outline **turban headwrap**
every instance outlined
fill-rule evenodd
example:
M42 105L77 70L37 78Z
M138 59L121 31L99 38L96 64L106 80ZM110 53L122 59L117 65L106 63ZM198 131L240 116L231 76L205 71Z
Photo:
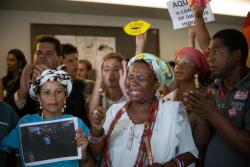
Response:
M62 70L58 70L46 69L41 74L31 85L29 89L29 93L32 99L37 100L36 94L38 89L45 83L48 81L56 81L65 87L67 92L67 96L69 96L72 90L72 82L70 77L67 72L66 72Z
M209 66L207 61L204 55L198 50L192 47L184 47L180 49L176 52L176 58L177 58L182 55L185 55L191 58L191 59L195 64L198 70L198 73L201 74L206 74L209 70Z
M161 85L169 85L173 82L174 78L174 75L172 70L169 64L165 61L154 55L147 53L144 53L137 55L131 58L129 62L128 63L128 68L130 68L134 62L143 60L144 61L147 63L155 75Z

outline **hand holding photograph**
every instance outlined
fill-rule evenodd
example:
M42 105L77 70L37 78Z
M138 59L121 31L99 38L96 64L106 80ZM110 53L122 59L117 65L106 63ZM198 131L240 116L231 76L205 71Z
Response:
M23 151L24 159L26 166L39 165L48 163L61 161L68 160L81 159L82 155L81 154L81 147L78 148L75 140L75 136L77 127L77 122L76 118L66 118L68 119L63 119L51 121L23 124L20 126L22 151Z

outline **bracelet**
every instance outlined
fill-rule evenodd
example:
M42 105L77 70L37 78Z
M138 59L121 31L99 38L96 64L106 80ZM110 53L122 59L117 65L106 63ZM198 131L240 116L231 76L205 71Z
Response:
M123 96L122 99L124 101L129 101L130 98L128 94L127 94Z
M177 167L181 167L181 163L178 161L180 160L178 160L174 158L173 157L173 161L176 163Z
M103 93L103 89L101 87L100 89L99 87L98 92Z
M98 144L102 141L102 137L97 137L93 136L90 132L87 136L88 141L92 144Z
M98 144L102 141L104 134L105 133L103 128L102 128L100 136L95 136L90 132L87 136L88 141L92 144Z
M172 159L177 163L177 166L181 167L185 167L184 162L181 158L176 157Z

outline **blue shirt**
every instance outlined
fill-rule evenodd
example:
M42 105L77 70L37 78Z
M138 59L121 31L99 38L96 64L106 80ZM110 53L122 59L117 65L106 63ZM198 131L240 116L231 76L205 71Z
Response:
M11 130L15 128L18 122L18 117L15 111L11 106L4 102L0 101L0 143L4 137L5 136L9 133L10 133ZM4 152L0 150L0 165L1 167L5 167L7 165L6 162L6 156L7 156L6 152Z
M21 149L20 132L20 126L21 124L30 123L41 122L45 121L49 121L67 118L73 118L73 116L71 115L66 115L66 114L59 117L49 119L45 119L38 115L39 114L36 114L32 115L28 115L21 118L18 124L15 129L12 130L8 135L4 137L3 141L1 142L0 149L7 151L10 148L14 148L18 149L22 161L22 165L25 166L24 164L24 160L23 153ZM78 160L64 160L66 161L62 161L50 163L39 165L34 165L37 167L57 167L61 166L66 167L79 167L79 163ZM77 118L78 125L79 126L77 127L82 129L84 134L88 134L89 133L89 129L88 128L81 120L82 119Z

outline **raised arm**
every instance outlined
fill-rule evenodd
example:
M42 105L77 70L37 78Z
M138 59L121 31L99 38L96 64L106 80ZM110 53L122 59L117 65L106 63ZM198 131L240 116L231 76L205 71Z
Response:
M124 95L126 101L129 101L130 99L127 93L126 85L127 71L127 63L124 59L122 62L122 69L119 70L119 77L120 75L119 80L119 85L123 94L123 97Z
M196 36L198 43L200 47L203 51L204 52L206 51L209 45L211 39L207 28L203 18L203 13L205 8L203 7L199 8L195 6L193 8L192 6L192 10L195 17L195 28Z
M44 65L37 65L34 67L33 65L29 64L27 64L24 68L21 75L20 82L20 87L14 95L14 100L16 105L18 109L21 109L25 106L27 98L29 91L29 86L32 81L39 76L42 72L43 71L48 68ZM32 79L31 77L32 75Z
M137 55L144 52L144 50L147 38L147 32L144 33L140 35L137 35L136 38L136 50L135 55Z
M21 75L20 82L20 86L16 93L14 95L14 100L16 105L18 109L22 109L26 103L26 100L28 95L29 87L29 83L31 82L31 78L30 78L32 74L33 68L33 66L29 64L26 64L26 65L23 70Z
M96 81L91 95L89 101L88 106L87 104L88 110L89 112L93 111L100 103L100 99L102 91L102 81L103 83L102 74L102 69L103 61L104 63L103 57L99 57L97 58L96 75Z
M188 45L191 47L195 48L195 42L196 34L195 30L193 26L189 26L188 29Z

